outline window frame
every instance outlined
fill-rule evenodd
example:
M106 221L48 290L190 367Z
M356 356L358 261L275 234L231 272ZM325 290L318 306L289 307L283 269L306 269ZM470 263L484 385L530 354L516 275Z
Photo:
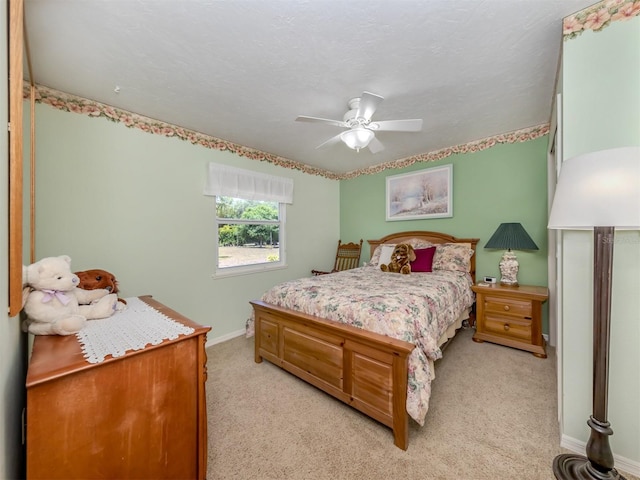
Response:
M258 273L286 268L286 236L285 232L286 220L286 204L282 202L272 202L278 204L278 220L261 220L220 218L217 214L217 208L215 208L214 228L215 232L214 253L215 267L213 277L226 277ZM224 224L271 225L278 224L278 237L279 261L224 267L219 267L219 227ZM215 195L214 199L216 207L220 197L230 197L227 195ZM241 200L252 201L249 199L238 197L233 197Z

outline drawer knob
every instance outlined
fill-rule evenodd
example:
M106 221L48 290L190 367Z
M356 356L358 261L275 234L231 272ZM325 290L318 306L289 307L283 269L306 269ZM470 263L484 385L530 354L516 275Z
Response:
M504 329L505 331L509 331L510 327L509 324L504 324Z
M504 305L504 309L505 311L509 311L510 309L509 305Z

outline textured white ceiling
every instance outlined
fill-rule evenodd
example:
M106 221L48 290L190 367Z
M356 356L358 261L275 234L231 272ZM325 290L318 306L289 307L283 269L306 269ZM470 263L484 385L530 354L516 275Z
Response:
M549 122L562 37L562 18L592 5L595 0L88 0L25 0L26 26L35 83L110 105L333 172L342 173ZM377 132L386 149L375 155L364 149L358 153L340 143L320 150L315 147L341 131L338 127L294 121L299 114L341 120L349 100L366 90L386 97L373 116L374 120L422 118L425 125L420 133Z

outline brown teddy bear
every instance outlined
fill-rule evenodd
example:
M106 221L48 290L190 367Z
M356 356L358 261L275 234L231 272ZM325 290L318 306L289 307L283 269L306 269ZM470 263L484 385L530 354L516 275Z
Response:
M85 290L104 289L108 290L109 293L116 294L119 292L118 287L118 283L114 275L107 271L100 269L93 269L89 270L75 272L79 279L78 287ZM124 299L118 298L118 301L126 305L127 302Z
M408 244L397 244L391 256L391 260L389 264L380 264L381 271L388 272L406 274L411 274L411 269L410 262L415 260L416 256L413 247Z

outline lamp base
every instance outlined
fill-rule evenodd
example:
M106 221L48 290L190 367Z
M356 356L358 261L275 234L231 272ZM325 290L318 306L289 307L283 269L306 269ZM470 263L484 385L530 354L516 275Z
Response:
M499 267L501 273L501 277L500 284L503 286L510 286L517 287L518 285L517 277L519 266L516 256L514 252L508 249L503 255L500 262Z
M593 467L593 466L587 457L575 454L563 454L555 457L553 464L553 471L556 479L561 480L567 479L574 480L626 480L614 468L606 472L602 472Z

